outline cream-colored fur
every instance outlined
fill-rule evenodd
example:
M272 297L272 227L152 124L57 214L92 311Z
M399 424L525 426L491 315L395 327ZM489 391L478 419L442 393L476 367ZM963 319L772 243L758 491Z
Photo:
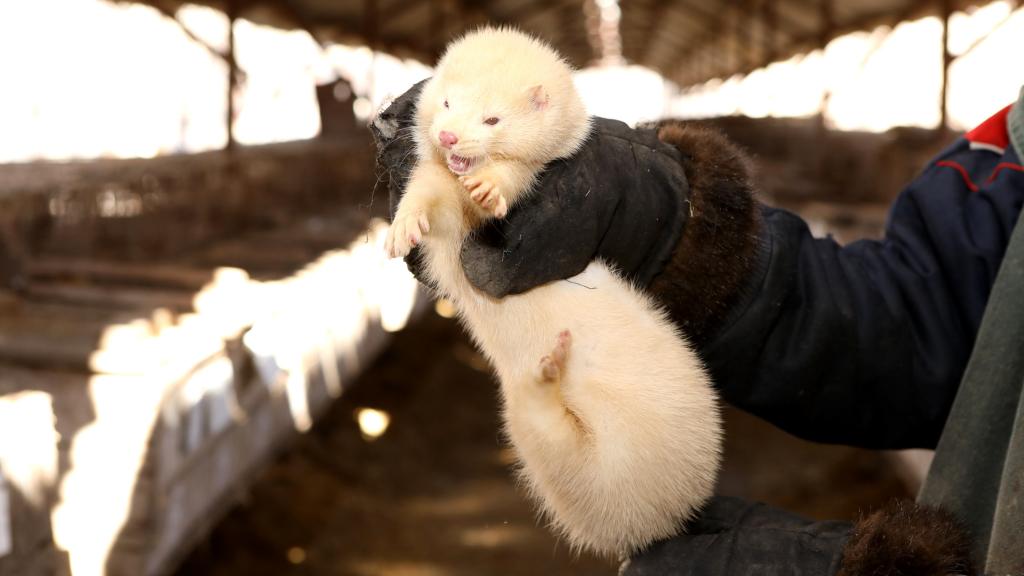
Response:
M624 556L655 540L674 534L711 494L720 460L721 426L715 396L699 360L658 307L599 261L572 279L540 286L526 293L497 300L471 287L462 271L458 253L467 234L488 217L499 217L532 187L536 175L547 161L573 154L585 139L590 124L571 78L571 69L547 45L514 30L490 28L471 33L451 45L422 93L417 108L418 161L395 216L386 247L393 256L402 256L421 242L429 276L456 305L466 326L495 368L501 384L506 432L520 460L522 479L554 526L573 546L612 556ZM458 142L448 150L442 145L441 130L457 134ZM472 167L465 175L452 174L452 154L462 157L454 168Z

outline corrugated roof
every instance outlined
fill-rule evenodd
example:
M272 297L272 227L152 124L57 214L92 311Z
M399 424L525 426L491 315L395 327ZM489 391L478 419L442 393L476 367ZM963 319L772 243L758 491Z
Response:
M860 0L851 3L828 0L620 0L622 52L626 61L647 66L684 86L715 77L726 77L820 47L838 35L922 16L982 3L963 0ZM319 41L371 45L381 50L432 63L443 46L462 31L485 23L514 24L553 43L575 65L582 68L596 59L596 49L589 30L593 29L596 10L585 10L586 0L230 0L190 0L226 10L230 1L235 14L263 24L309 30ZM172 14L183 0L138 0Z

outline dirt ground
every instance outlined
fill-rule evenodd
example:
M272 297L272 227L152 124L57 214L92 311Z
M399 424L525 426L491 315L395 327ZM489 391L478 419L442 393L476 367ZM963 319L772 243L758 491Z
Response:
M530 506L511 478L509 455L499 434L496 386L482 358L473 350L457 325L432 313L397 335L395 341L313 431L303 436L261 475L245 498L179 569L178 576L338 576L613 575L615 564L589 556L574 557L538 523ZM907 493L882 455L855 449L814 445L797 440L746 414L727 410L727 456L719 492L763 501L815 518L855 518L857 513ZM372 442L364 439L353 415L363 406L388 411L392 422L384 435Z

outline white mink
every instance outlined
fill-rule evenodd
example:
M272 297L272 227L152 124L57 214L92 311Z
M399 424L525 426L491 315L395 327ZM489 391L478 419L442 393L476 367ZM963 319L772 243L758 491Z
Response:
M491 217L502 218L516 201L531 191L535 178L547 162L572 155L587 137L591 124L572 81L571 68L547 44L515 30L483 28L452 43L417 101L415 134L418 158L388 235L387 250L393 256L405 256L414 245L422 244L428 278L455 304L465 325L494 367L500 380L506 433L520 461L522 480L554 527L576 550L584 548L603 555L622 557L673 534L711 496L720 461L722 425L715 395L699 359L660 308L598 260L569 281L554 282L499 300L473 288L460 268L460 247L469 232Z

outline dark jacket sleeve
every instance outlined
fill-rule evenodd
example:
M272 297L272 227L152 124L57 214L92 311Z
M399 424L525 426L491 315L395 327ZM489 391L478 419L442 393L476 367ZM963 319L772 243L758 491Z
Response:
M934 447L952 403L1010 235L1024 201L1024 174L1012 148L1001 154L974 148L963 138L942 153L899 197L892 208L884 240L855 242L844 247L829 238L815 239L802 219L782 210L763 208L759 256L743 296L702 353L725 399L792 433L811 440L883 448Z
M698 518L688 524L685 533L653 544L630 559L620 570L621 576L736 576L758 574L783 574L797 576L832 576L840 569L844 547L850 537L852 526L844 522L814 522L775 508L730 497L717 496L708 503Z
M896 499L862 516L856 523L812 521L762 504L746 502L735 498L718 496L708 502L700 516L687 524L685 531L672 538L657 542L636 554L620 568L620 576L743 576L763 574L797 576L852 576L957 574L971 576L976 573L971 564L970 537L960 522L943 510Z

